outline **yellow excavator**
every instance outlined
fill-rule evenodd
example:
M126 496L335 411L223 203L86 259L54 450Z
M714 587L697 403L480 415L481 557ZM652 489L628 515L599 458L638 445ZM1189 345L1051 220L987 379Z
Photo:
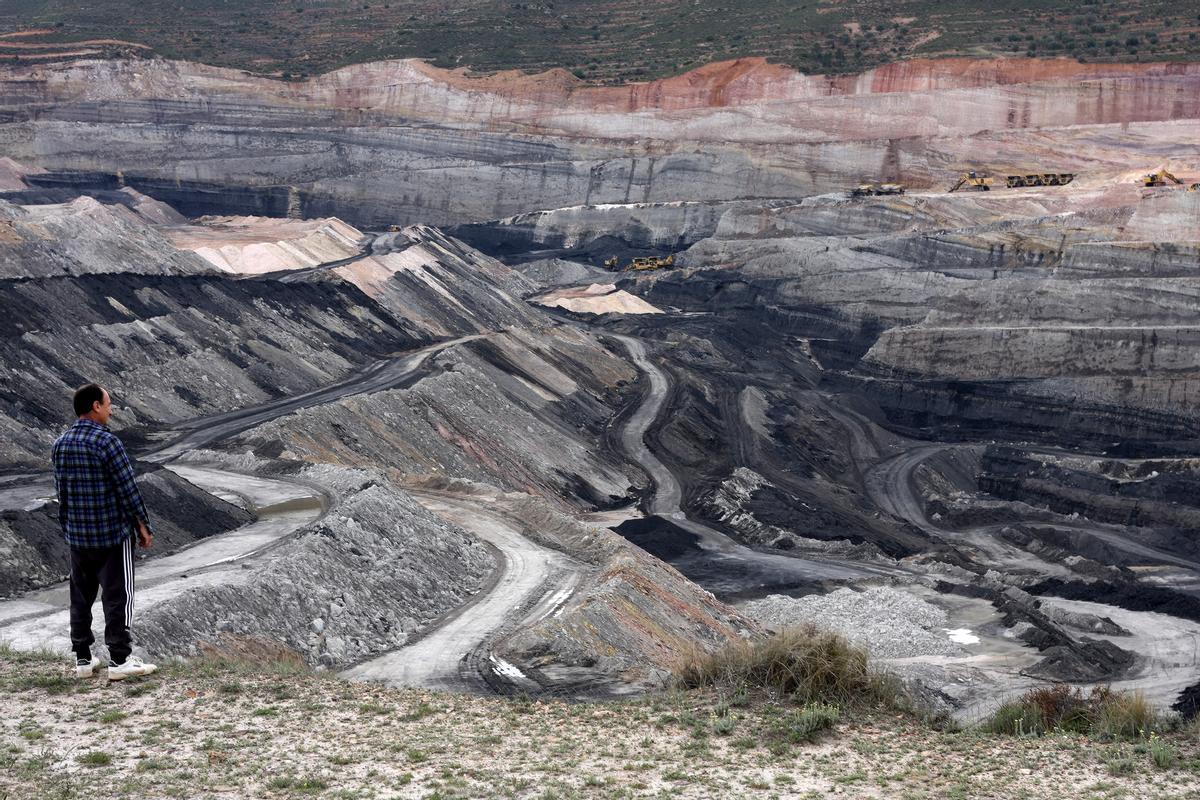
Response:
M1165 169L1159 169L1157 172L1144 175L1142 181L1144 187L1151 187L1166 186L1170 182L1176 184L1184 184L1181 180L1169 172Z
M962 174L956 183L948 189L948 192L954 192L960 189L965 189L973 191L989 191L994 180L991 176L984 173L978 173L974 171L970 171Z

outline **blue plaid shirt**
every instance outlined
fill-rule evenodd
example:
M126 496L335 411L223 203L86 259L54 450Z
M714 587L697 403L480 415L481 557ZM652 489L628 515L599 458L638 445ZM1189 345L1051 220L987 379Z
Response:
M130 535L137 521L148 523L148 515L136 484L134 472L122 443L108 428L87 419L79 419L55 441L52 452L55 470L55 481L60 507L60 519L66 540L72 547L99 548L120 544Z

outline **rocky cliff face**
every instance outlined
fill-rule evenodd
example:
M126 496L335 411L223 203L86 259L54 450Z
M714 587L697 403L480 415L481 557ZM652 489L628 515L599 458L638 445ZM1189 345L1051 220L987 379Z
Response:
M191 213L335 214L354 223L466 223L576 205L798 196L881 178L935 186L962 169L1082 171L1102 167L1123 169L1152 153L1196 153L1193 120L1200 115L1200 68L1184 64L1113 65L1030 59L912 61L840 78L802 75L755 58L710 65L670 79L617 87L584 87L565 73L473 77L409 61L356 65L300 83L277 82L235 71L168 61L95 61L5 68L0 74L5 122L0 128L0 148L17 158L53 171L99 172L114 188L124 182ZM1036 132L1047 127L1060 130L1051 146ZM38 176L39 186L78 179Z

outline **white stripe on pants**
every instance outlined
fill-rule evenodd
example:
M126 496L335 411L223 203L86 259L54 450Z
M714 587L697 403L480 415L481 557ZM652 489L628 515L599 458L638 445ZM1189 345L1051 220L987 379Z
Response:
M132 634L132 628L134 608L134 585L133 562L133 542L135 534L127 536L124 556L126 601L125 607L126 625Z

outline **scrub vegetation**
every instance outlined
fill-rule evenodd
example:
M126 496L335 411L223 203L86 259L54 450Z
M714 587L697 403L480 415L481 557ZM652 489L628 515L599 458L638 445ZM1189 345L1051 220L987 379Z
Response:
M442 798L824 797L829 796L931 798L1190 797L1200 771L1200 746L1194 729L1107 740L1060 726L1041 736L1003 736L982 729L933 728L916 717L880 706L857 656L833 638L792 635L715 660L722 668L692 673L706 688L670 691L627 701L572 703L521 698L489 698L353 684L290 663L262 664L214 657L169 666L153 677L120 683L63 679L68 667L60 659L22 657L0 650L0 700L8 712L0 722L0 798L84 798L97 786L117 787L121 796L219 798L245 797ZM839 703L775 696L765 687L798 688L813 696L828 692L829 682L786 677L821 673L798 664L813 655L837 666ZM740 671L752 688L723 685ZM868 691L867 703L852 696L854 683ZM62 679L66 691L47 690L50 679Z
M1115 0L959 0L953 4L911 0L883 3L872 0L794 2L790 0L696 0L650 3L627 0L538 0L530 3L499 0L278 0L236 5L210 0L189 3L185 14L174 0L147 0L133 5L121 0L11 0L0 9L0 33L36 29L45 31L32 39L0 40L0 59L40 61L54 56L53 49L10 47L15 42L68 43L63 52L118 50L131 56L143 52L133 44L146 44L160 55L295 77L317 74L347 64L387 58L424 57L441 66L538 71L559 66L590 82L619 82L676 74L709 62L744 56L764 56L809 72L845 73L911 57L952 55L1061 56L1106 62L1200 59L1200 22L1195 5L1161 0L1122 2Z

